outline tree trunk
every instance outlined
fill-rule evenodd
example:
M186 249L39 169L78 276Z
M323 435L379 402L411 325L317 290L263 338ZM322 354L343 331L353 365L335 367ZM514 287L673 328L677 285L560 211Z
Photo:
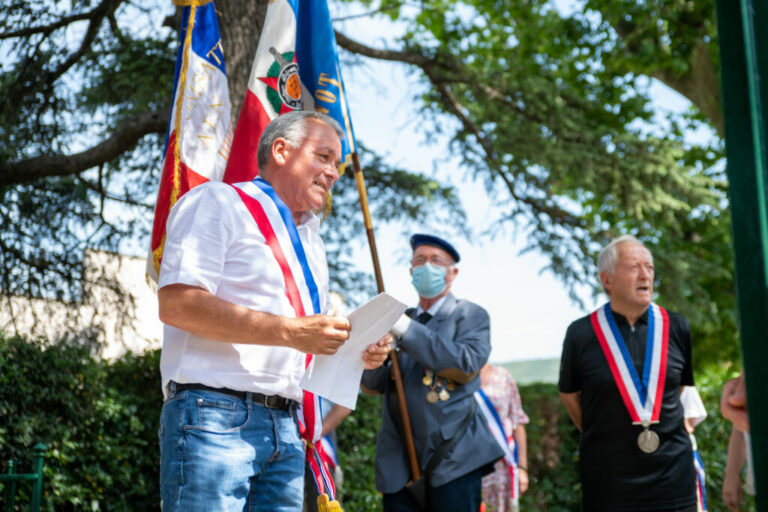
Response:
M226 63L233 124L235 126L245 94L259 38L264 22L269 0L219 0L216 4Z

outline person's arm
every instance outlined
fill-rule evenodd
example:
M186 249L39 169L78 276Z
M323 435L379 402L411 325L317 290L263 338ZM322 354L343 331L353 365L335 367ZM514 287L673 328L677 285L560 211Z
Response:
M582 382L581 375L581 342L586 337L584 319L571 323L567 330L562 349L558 384L559 396L571 419L580 432L582 431L582 423L583 411L581 405Z
M732 422L735 427L744 432L749 432L749 419L747 409L746 385L743 370L741 374L738 378L727 381L723 388L721 399L721 412L724 417Z
M480 306L460 300L449 321L456 321L456 327L452 337L443 337L436 331L417 322L412 321L398 343L402 350L425 367L434 369L439 376L448 378L460 384L467 383L475 377L487 361L490 354L490 319L486 310Z
M257 311L232 303L214 295L200 287L182 284L172 284L160 288L158 295L160 320L164 323L207 339L232 343L284 346L296 349L306 353L319 354L334 354L348 337L350 326L347 318L322 315L315 315L298 318L290 318Z
M561 401L565 407L572 421L581 432L582 428L582 410L580 400L581 391L577 392L569 393L560 392L559 395Z
M339 404L335 404L328 413L323 420L321 435L321 437L326 435L337 428L340 423L352 412L352 410Z
M368 370L364 371L361 380L360 387L363 392L368 395L376 395L384 393L390 380L391 370L391 366L388 364L383 364L382 366L374 370Z
M731 510L738 511L742 501L743 492L741 478L741 470L746 460L746 447L743 433L733 426L729 440L726 466L723 480L722 495L724 504Z
M521 494L527 491L529 484L529 478L527 452L527 440L525 426L519 423L514 430L514 435L518 450L519 483L519 489Z

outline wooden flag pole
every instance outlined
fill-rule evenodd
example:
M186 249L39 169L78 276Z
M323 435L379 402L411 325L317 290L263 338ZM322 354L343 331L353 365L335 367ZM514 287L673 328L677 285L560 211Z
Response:
M397 352L390 352L390 357L400 411L402 419L406 445L412 473L412 481L418 480L422 476L416 453L411 424L406 402L405 393ZM367 194L362 171L357 153L351 153L352 158L354 175L358 191L361 209L363 214L365 227L373 263L378 292L384 292L384 284L374 236L373 228L368 205Z

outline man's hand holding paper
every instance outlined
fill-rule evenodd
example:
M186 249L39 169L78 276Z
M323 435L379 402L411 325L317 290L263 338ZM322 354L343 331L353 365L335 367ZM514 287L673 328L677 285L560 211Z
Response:
M348 340L332 355L316 355L301 381L301 387L336 403L351 409L355 408L361 376L364 369L373 369L382 365L391 349L392 338L388 331L406 309L406 305L383 292L350 314L348 318L351 328Z
M392 347L393 338L391 334L387 333L374 344L369 345L363 354L363 360L365 364L364 370L370 370L375 369L382 365L386 360Z

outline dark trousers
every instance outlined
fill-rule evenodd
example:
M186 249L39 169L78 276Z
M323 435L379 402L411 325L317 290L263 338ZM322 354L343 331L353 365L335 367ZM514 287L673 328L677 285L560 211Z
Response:
M435 487L427 486L427 506L425 510L429 512L478 512L482 501L482 467L443 485ZM405 488L396 493L383 493L383 512L418 512L422 511Z

